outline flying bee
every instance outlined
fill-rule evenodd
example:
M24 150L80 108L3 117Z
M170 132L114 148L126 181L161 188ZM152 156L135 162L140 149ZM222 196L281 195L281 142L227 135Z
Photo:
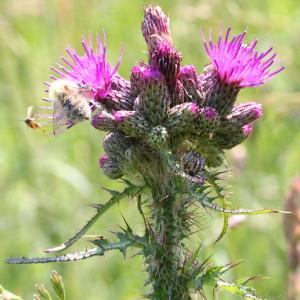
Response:
M41 128L41 124L37 122L36 121L33 114L33 106L29 106L27 109L27 116L25 120L24 121L27 127L32 129L36 129Z
M49 99L43 99L47 101L53 102L53 130L54 136L62 131L71 127L79 122L91 119L92 114L92 110L93 100L92 93L88 86L83 85L79 85L71 80L59 79L50 84L49 91Z

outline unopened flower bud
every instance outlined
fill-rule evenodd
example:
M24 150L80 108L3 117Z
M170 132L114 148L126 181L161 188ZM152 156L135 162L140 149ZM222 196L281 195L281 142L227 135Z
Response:
M114 119L117 124L117 128L123 131L127 135L131 137L144 137L145 135L149 130L150 126L148 121L140 114L135 111L118 111L114 113Z
M219 122L219 116L215 109L214 109L210 107L206 107L201 109L199 113L196 121L194 125L194 127L195 133L199 134L203 136L209 136L213 133L217 126Z
M101 102L106 109L111 110L132 110L133 106L134 98L132 95L131 91L130 82L122 77L118 75L116 75L112 78L111 83L111 89L109 93Z
M131 71L130 84L131 82L131 91L134 98L136 98L140 93L143 87L143 84L142 84L144 76L143 75L146 70L149 67L143 63L140 63L132 68Z
M51 280L52 286L57 296L62 300L66 299L65 298L65 293L64 284L61 276L58 272L54 271L53 271L51 275Z
M168 133L166 128L162 126L157 126L152 128L147 136L147 142L151 145L158 147L160 147L166 144L168 137Z
M241 127L239 126L227 126L223 128L219 128L215 133L213 140L213 143L218 147L222 149L230 149L243 142L251 133L253 129L253 125L251 124L247 124Z
M133 142L131 138L126 136L126 135L119 131L115 131L108 134L104 137L103 142L104 151L111 157L118 159L122 158L127 159L128 150L133 144Z
M185 93L185 97L186 101L196 100L201 106L203 103L203 97L201 93L201 91L199 87L199 84L196 72L196 68L192 65L187 65L180 68L180 72L179 73L178 78L182 84Z
M169 18L167 18L162 10L159 6L151 6L151 5L144 9L144 19L142 23L142 32L150 52L156 48L158 42L167 41L172 44L171 36L169 26Z
M165 77L167 84L169 88L174 89L175 84L180 70L180 63L182 59L181 54L172 46L166 42L162 42L157 45L157 47L150 55L150 65L155 69L159 70Z
M122 170L121 169L120 162L116 159L110 157L106 154L105 154L101 156L99 160L99 165L103 172L106 176L112 179L117 179L123 176L124 175Z
M233 123L237 124L241 126L248 124L254 121L262 116L262 105L254 102L247 102L234 106L230 115L228 115L226 119L230 122Z
M104 111L101 112L93 115L91 123L94 128L105 131L110 131L115 129L116 127L116 123L114 118L113 115L110 114Z
M185 132L191 128L192 128L200 112L200 108L199 107L196 103L188 102L187 103L179 104L173 107L169 110L168 116L166 122L166 127L167 125L169 131L175 133L180 133Z
M164 78L162 74L157 70L149 68L144 71L143 76L142 88L140 93L139 98L138 106L136 106L136 110L140 113L144 115L145 119L149 121L152 125L159 125L166 116L170 106L170 98L167 86Z
M183 154L181 158L181 164L184 171L186 173L192 176L196 175L197 174L202 171L205 165L205 160L202 156L197 153L193 151L189 151L189 152Z
M42 300L52 300L52 298L49 292L44 286L43 284L36 284L36 286L35 286L37 290L39 297Z

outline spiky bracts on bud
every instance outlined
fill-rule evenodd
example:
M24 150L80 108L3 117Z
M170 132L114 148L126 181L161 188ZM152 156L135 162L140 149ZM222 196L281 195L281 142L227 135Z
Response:
M151 66L160 71L165 77L167 83L170 88L174 87L180 70L180 63L182 58L180 53L167 42L163 41L158 43L157 47L150 53L150 58L149 62Z
M144 19L141 27L143 35L148 46L150 52L156 48L158 43L163 41L167 42L171 45L172 43L171 34L169 26L169 18L167 18L162 10L159 6L148 6L144 12Z
M124 174L121 167L120 162L119 160L112 157L110 157L106 154L105 154L101 156L99 160L99 165L103 172L106 176L112 179L117 179L123 176Z
M251 133L253 129L253 125L252 124L248 124L241 127L239 126L235 126L230 123L226 123L224 127L217 130L213 141L215 145L219 148L224 149L230 149L236 146L244 141Z
M159 125L165 118L168 112L170 105L170 98L166 82L162 74L157 70L150 68L145 69L142 75L141 91L134 105L136 110L140 113L144 115L146 120L150 123L154 125Z
M107 109L111 111L116 110L132 110L135 97L134 96L131 89L130 82L127 80L118 75L116 75L112 78L111 82L111 86L110 91L106 96L107 97L103 98L101 102L103 106Z
M120 131L115 131L106 135L103 140L103 146L105 153L106 153L111 157L113 157L117 159L130 159L131 149L132 146L133 148L134 142L132 138L130 138Z
M185 97L186 97L185 101L189 101L193 100L198 102L201 105L203 105L203 97L200 85L197 77L196 68L192 65L188 65L181 67L178 76L179 80L182 84L183 88L185 92Z

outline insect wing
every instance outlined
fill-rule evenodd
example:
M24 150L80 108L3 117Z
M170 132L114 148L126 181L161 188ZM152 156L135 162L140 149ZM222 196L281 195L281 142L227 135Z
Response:
M71 127L75 124L73 121L68 118L66 110L61 104L60 102L56 101L54 102L53 111L53 134L56 135L60 134L66 130L67 129Z

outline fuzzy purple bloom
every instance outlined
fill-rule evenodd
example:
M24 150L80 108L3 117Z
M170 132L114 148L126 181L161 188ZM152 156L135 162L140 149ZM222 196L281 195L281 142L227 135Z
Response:
M235 36L231 39L229 38L231 29L229 27L224 37L220 35L217 43L213 43L210 31L208 43L203 36L203 40L205 49L210 59L220 78L223 82L237 86L241 88L260 85L270 80L273 76L282 71L285 67L281 67L272 72L270 68L274 64L276 53L272 54L273 47L262 53L255 50L258 41L255 39L249 44L243 43L247 32L243 32Z
M148 68L142 69L140 70L142 71L141 74L142 78L144 81L153 80L163 80L163 77L161 73L157 70L153 68L149 67Z
M196 69L194 65L185 65L180 68L180 72L179 74L181 78L188 79L195 79L196 77Z
M66 66L58 65L58 68L52 67L51 69L58 74L59 77L71 80L77 83L77 84L87 86L91 90L93 98L98 101L108 95L111 89L111 81L113 76L115 75L120 64L120 60L114 68L106 61L106 51L105 38L103 44L99 36L96 40L97 46L93 51L91 39L88 40L84 38L81 41L85 54L81 56L72 48L67 48L66 51L72 61L62 58ZM50 77L56 81L58 78L54 76Z
M215 109L210 107L205 107L207 108L203 108L201 111L201 114L207 119L213 119L217 117L218 115L218 114Z

